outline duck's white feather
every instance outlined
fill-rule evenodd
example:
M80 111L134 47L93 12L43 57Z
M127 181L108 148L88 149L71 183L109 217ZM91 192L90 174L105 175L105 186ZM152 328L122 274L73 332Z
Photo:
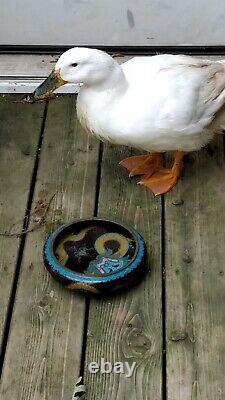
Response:
M111 69L105 81L95 85L83 85L78 96L77 107L78 115L82 124L90 131L104 140L108 140L118 144L132 146L148 151L161 151L180 150L189 151L196 150L207 144L221 124L221 112L219 113L225 102L225 62L206 60L202 60L187 56L175 55L159 55L151 57L135 57L120 66L113 60ZM216 119L218 113L220 119Z

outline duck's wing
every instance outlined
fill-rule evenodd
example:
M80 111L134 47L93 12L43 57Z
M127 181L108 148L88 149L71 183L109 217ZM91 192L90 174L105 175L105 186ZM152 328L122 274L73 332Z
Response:
M165 68L170 68L180 66L191 66L191 65L196 67L207 66L211 65L215 63L215 61L206 59L202 59L190 56L183 55L161 54L162 55L148 56L140 56L134 57L127 61L121 64L121 66L124 71L126 76L131 77L137 75L137 71L141 71L142 73L146 72L146 75L151 73L155 73Z
M191 85L192 81L191 77L193 76L193 89L196 95L195 97L196 101L193 105L193 113L192 118L194 122L201 120L203 126L207 126L212 120L217 112L222 108L225 103L225 61L218 62L206 61L201 63L187 64L181 67L180 67L183 72L184 76ZM179 66L174 68L179 68ZM190 82L188 79L189 76Z
M157 98L158 109L156 110L158 114L158 121L162 129L165 122L166 130L169 126L175 130L195 128L199 130L210 124L216 114L225 103L225 61L204 60L188 56L174 55L161 55L150 57L135 57L122 65L127 80L132 84L136 83L142 90L149 90L149 108L155 105Z

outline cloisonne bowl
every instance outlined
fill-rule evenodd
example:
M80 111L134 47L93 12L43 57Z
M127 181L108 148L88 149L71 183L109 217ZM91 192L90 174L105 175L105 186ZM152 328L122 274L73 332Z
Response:
M80 289L95 293L107 293L135 283L146 271L147 255L145 243L139 232L131 227L107 220L94 218L74 221L66 225L61 226L50 235L47 240L44 247L44 262L46 267L53 276L69 289L73 290Z

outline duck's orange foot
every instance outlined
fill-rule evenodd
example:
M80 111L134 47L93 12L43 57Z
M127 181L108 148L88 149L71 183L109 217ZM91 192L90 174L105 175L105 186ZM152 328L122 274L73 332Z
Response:
M162 168L149 177L145 176L139 183L141 185L143 185L149 188L156 196L159 195L164 194L171 190L176 184L178 180L182 173L184 167L183 162L184 152L178 151L175 154L175 158L173 167L170 169Z
M166 168L157 172L152 176L148 178L145 178L137 184L143 185L149 188L155 195L156 196L166 193L172 189L176 184L179 178L176 174L174 174L172 169L166 169Z
M129 157L121 161L120 164L121 165L127 169L130 173L129 175L130 177L138 175L145 175L149 177L152 175L161 168L163 167L164 160L162 154L160 153L153 153L151 154L136 156Z

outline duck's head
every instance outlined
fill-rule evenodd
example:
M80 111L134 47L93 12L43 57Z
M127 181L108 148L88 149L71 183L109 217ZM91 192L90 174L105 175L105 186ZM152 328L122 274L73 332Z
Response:
M99 84L105 81L115 68L115 64L117 64L113 58L106 53L100 50L85 48L72 48L61 55L61 56L57 62L54 69L45 81L34 91L34 98L37 99L44 98L48 96L58 88L67 83L82 84L88 86Z

